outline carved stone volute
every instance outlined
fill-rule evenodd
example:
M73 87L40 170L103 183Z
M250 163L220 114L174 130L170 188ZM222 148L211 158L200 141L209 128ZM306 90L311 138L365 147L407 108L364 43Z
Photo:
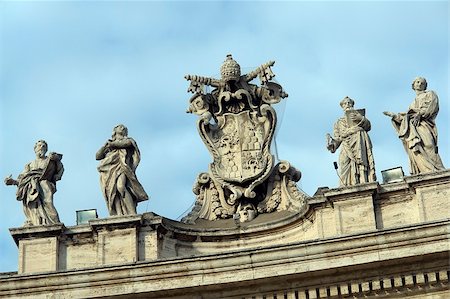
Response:
M198 218L212 220L232 217L244 203L247 208L251 205L260 209L258 204L268 200L267 193L278 180L268 178L275 176L281 180L280 171L274 165L274 157L271 153L270 147L273 139L277 120L276 113L272 106L288 96L279 84L271 81L275 75L271 69L275 62L271 61L260 66L250 73L242 75L239 64L229 55L228 55L221 68L221 79L190 75L184 76L191 83L187 91L195 94L190 98L187 112L196 114L200 116L197 125L200 136L213 157L213 161L209 166L209 171L200 175L194 187L194 192L197 196L196 206L190 214L182 220L186 222L193 222ZM277 205L273 208L264 208L260 210L270 212L277 210ZM250 82L258 77L261 82L260 86ZM205 86L210 86L214 88L211 92L205 92ZM254 219L253 214L249 221Z

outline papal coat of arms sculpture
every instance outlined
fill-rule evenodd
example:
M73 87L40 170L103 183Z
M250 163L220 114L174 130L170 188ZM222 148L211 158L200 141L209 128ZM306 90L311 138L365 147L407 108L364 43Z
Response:
M274 74L271 69L273 61L263 64L250 73L241 75L241 68L231 55L227 55L226 61L221 65L221 79L190 75L184 77L191 82L188 91L194 93L189 102L188 113L194 113L200 116L197 123L199 133L213 159L208 172L200 173L195 183L193 190L196 195L196 202L193 210L181 220L187 223L194 223L198 219L214 220L232 218L239 219L240 222L251 221L259 214L286 210L296 213L305 213L307 209L307 195L298 188L296 184L300 179L301 173L287 162L282 161L275 165L275 159L271 152L271 147L277 122L277 115L272 106L288 96L280 85L272 81ZM257 77L260 81L260 86L250 83ZM210 92L205 91L207 86L215 88Z

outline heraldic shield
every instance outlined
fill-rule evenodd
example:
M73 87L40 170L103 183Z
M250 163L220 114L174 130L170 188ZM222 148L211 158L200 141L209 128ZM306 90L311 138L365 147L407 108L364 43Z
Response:
M270 153L269 148L273 135L274 121L274 114L269 112L270 116L258 116L256 112L244 111L238 114L227 113L219 117L217 126L209 126L209 131L204 128L199 128L202 135L202 139L206 142L212 153L214 160L210 165L210 170L214 177L221 180L232 183L244 183L261 176L273 167L273 157Z
M251 221L259 214L286 211L297 213L305 213L307 206L307 196L297 188L296 183L301 177L301 173L285 161L280 161L275 167L274 158L270 150L277 122L276 113L272 106L288 96L279 84L269 81L275 76L269 67L274 65L273 61L264 64L247 74L241 74L239 65L229 54L221 68L221 79L190 75L184 77L191 82L188 91L193 93L187 112L196 114L200 116L197 122L198 131L213 158L208 171L199 174L193 188L196 200L193 210L181 220L186 223L195 223L197 219L214 220L232 218L241 222ZM261 86L251 83L257 77L261 80ZM214 88L210 93L205 90L206 85Z

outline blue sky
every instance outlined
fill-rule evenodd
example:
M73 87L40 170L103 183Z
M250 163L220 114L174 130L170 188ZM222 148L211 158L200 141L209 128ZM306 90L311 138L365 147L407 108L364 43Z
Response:
M382 169L400 166L409 173L407 157L389 121L381 111L404 112L415 97L410 84L417 75L427 78L429 89L436 91L440 99L440 112L436 120L439 132L439 150L445 166L449 167L450 136L449 131L449 1L381 2L340 2L266 1L246 2L62 1L0 1L0 175L17 177L26 163L34 159L33 145L38 139L46 139L50 151L62 152L65 171L53 201L65 226L75 225L75 210L97 208L100 218L108 215L100 189L95 153L111 135L113 126L123 122L140 147L142 159L136 175L152 199L138 205L138 212L150 211L175 220L194 203L192 186L198 173L206 170L211 159L196 130L196 116L185 113L191 95L187 93L188 83L183 77L187 74L219 77L219 69L227 54L231 52L245 72L270 60L276 60L273 72L290 97L276 107L280 119L276 141L279 160L287 160L303 172L299 187L312 196L319 186L336 187L339 183L332 164L338 157L325 149L325 134L332 131L333 124L342 114L338 101L347 96L354 98L356 108L365 108L367 117L372 123L371 136L378 178ZM17 248L7 229L22 226L24 219L21 203L15 200L15 187L0 185L0 272L17 271Z

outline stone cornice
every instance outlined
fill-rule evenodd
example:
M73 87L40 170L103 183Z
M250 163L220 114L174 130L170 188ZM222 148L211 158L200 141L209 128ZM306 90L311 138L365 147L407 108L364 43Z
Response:
M61 223L59 224L50 225L42 226L30 226L18 228L9 228L10 232L17 246L19 244L19 240L24 238L28 238L32 237L32 238L52 236L57 236L61 234L65 229L65 225Z
M373 263L387 262L400 264L411 258L423 255L449 254L450 221L446 220L400 228L382 230L371 233L357 234L320 240L294 243L281 246L264 247L262 243L259 249L237 251L220 254L170 259L148 262L140 262L61 272L19 275L0 278L0 296L16 295L24 297L29 295L51 290L56 296L59 292L77 297L111 296L120 294L124 285L133 287L136 293L143 292L190 288L201 286L226 284L259 279L265 279L335 269L342 271L349 267L369 265Z

